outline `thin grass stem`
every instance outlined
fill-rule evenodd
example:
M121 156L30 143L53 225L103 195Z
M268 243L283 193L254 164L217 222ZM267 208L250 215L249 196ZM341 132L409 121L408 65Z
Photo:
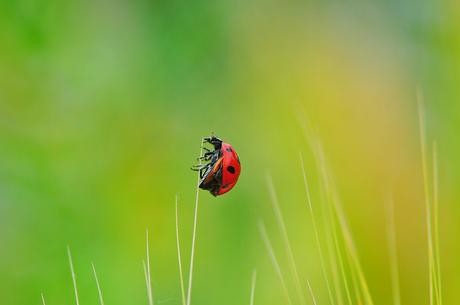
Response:
M433 305L436 291L435 284L436 286L434 259L433 243L432 230L432 210L430 197L429 184L429 177L427 159L426 138L424 108L423 101L423 97L421 91L417 89L417 96L419 119L419 130L421 151L422 163L423 177L424 181L425 203L426 214L427 230L428 253L429 275L429 291L430 305Z
M273 266L278 276L282 286L283 292L286 298L287 304L292 305L292 303L286 283L278 261L269 238L264 224L262 223L264 222L259 222L259 228L262 239L265 245L271 260Z
M46 305L45 298L44 299L44 295L45 294L41 293L41 297L42 305Z
M76 278L72 259L70 247L68 245L67 249L69 262L71 273L73 283L74 293L75 295L76 305L79 305L78 289L77 288Z
M438 298L438 304L442 305L442 291L441 274L440 253L439 237L440 239L439 231L439 180L438 157L438 153L437 146L436 142L433 142L433 200L434 222L434 231L435 253L435 259L437 276Z
M323 216L324 229L326 238L327 251L329 255L329 263L331 268L332 278L335 290L336 301L338 305L343 305L344 303L343 296L340 284L338 266L338 260L336 256L336 252L334 248L334 244L332 236L334 228L333 229L334 225L330 223L330 217L328 217L330 208L328 204L328 199L324 198L327 192L324 181L321 184L322 190L325 194L324 193L322 199L324 203L322 212Z
M197 178L197 182L195 202L194 218L192 238L191 255L190 260L189 279L188 284L187 301L187 305L191 304L192 283L193 277L193 268L194 264L195 246L197 226L198 213L199 203L199 191L200 175L198 171ZM200 150L200 157L202 156L203 152L203 139L205 138L202 138ZM201 165L201 158L199 160L199 164L197 165Z
M272 204L275 214L279 228L283 237L283 240L288 257L289 264L293 277L298 297L301 303L302 304L306 304L306 300L303 291L302 293L302 288L299 275L291 245L289 240L287 231L286 227L281 210L279 206L278 200L276 192L273 181L270 175L267 175L267 183L271 199Z
M352 262L351 266L356 269L357 274L360 285L363 292L364 298L368 305L374 305L373 300L368 287L366 279L363 272L355 246L353 240L352 235L347 222L346 217L339 200L335 192L335 189L330 186L330 182L325 163L324 153L323 152L320 145L318 143L317 147L317 151L319 158L319 162L324 182L326 186L326 193L333 198L331 198L333 208L339 224L341 233L342 233L344 242L348 251Z
M258 271L254 270L252 276L251 286L250 301L250 305L254 305L255 296L255 292L257 276L257 272Z
M93 274L96 282L98 293L99 298L100 302L100 305L104 305L104 302L101 288L96 271L94 264L95 263L90 264L92 265Z
M389 254L390 261L391 281L392 285L393 305L401 305L401 301L399 281L399 271L397 255L396 234L395 222L394 213L394 202L393 197L387 200L386 208L387 212L387 235Z
M307 285L310 296L312 300L313 305L317 305L317 302L311 286L309 281L307 279Z
M150 257L149 244L149 233L147 228L146 231L146 260L144 263L144 268L146 279L147 290L148 298L149 305L154 305L153 294L151 279Z
M177 248L178 264L179 268L180 284L182 300L182 305L186 305L186 298L184 285L183 272L181 258L180 242L179 233L179 227L178 206L178 196L176 195L175 205L176 235L176 244Z
M305 167L302 155L300 152L300 160L304 183L307 198L307 202L313 226L315 238L319 255L322 272L323 277L325 281L327 289L330 302L333 305L335 304L330 283L325 264L324 256L319 236L319 232L317 223L315 218L314 213L309 186L308 180L306 174Z
M355 269L350 267L350 271L352 283L353 291L355 296L356 302L357 305L362 305L363 303L363 299L361 291L357 273ZM346 254L348 263L349 266L353 266L353 264L351 256L348 250Z

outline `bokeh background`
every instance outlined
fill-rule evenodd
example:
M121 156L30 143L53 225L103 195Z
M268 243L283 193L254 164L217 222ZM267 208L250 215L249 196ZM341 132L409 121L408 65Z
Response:
M97 292L91 271L91 261L96 265L107 304L147 304L142 263L146 228L150 228L154 295L157 304L181 304L174 234L174 197L178 193L183 262L188 271L196 180L196 173L189 170L199 152L200 138L212 132L234 145L243 163L239 184L228 194L217 199L201 191L192 304L248 304L252 269L259 270L255 304L284 304L283 294L256 227L260 218L265 222L284 270L289 270L266 187L267 172L273 177L302 280L310 279L320 304L328 304L305 199L298 152L303 152L316 208L321 204L317 168L298 118L311 126L320 138L358 249L363 268L376 304L388 304L392 298L386 239L385 200L391 191L395 199L398 260L400 264L402 301L406 304L428 304L428 278L426 235L416 98L416 87L424 91L429 145L436 138L440 159L440 229L442 280L445 304L460 303L459 180L460 170L458 133L460 126L460 6L458 1L208 1L87 1L21 0L0 2L0 304L39 304L41 291L49 304L74 304L66 246L72 249L82 304L98 304Z

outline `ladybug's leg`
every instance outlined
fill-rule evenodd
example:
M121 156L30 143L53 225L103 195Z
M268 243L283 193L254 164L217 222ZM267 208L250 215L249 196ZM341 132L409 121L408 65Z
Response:
M207 152L202 156L196 159L198 160L202 160L207 161L212 160L210 159L214 156L214 152L211 152L209 151Z
M201 171L202 169L207 167L209 165L207 164L203 164L199 165L193 165L191 168L192 170L197 171Z
M204 176L207 170L207 167L205 167L201 169L200 172L200 178L201 180Z

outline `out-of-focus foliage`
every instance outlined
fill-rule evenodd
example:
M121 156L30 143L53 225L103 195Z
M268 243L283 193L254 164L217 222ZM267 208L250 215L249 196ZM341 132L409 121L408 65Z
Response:
M327 304L327 295L319 264L305 198L298 151L304 153L316 208L320 209L320 185L313 155L298 121L311 125L321 140L351 227L375 304L387 304L392 300L385 230L384 203L390 191L394 195L403 303L408 304L427 304L428 297L425 218L415 90L422 87L426 101L428 138L437 140L440 158L440 228L445 304L460 302L459 227L460 145L458 139L460 107L460 6L458 1L255 1L93 1L21 0L0 2L0 304L38 304L43 290L48 304L68 304L74 301L65 247L72 247L82 304L97 304L97 293L90 266L91 260L96 264L107 304L147 304L142 264L145 228L150 227L154 294L158 304L180 304L180 295L174 235L174 197L178 193L184 263L188 268L196 177L189 169L199 152L200 138L212 132L233 144L242 160L242 175L235 190L217 199L202 191L201 195L192 304L248 304L252 269L259 269L255 304L284 304L280 285L259 236L257 222L264 219L287 276L288 267L266 187L267 171L273 176L302 279L309 278L321 304Z

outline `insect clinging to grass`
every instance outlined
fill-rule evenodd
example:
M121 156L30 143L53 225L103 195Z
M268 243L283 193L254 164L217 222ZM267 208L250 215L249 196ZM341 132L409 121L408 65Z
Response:
M218 196L228 192L234 187L238 180L241 169L240 160L232 145L224 142L216 137L212 136L203 138L203 144L210 144L213 146L213 150L203 147L204 154L197 159L205 162L206 163L193 166L191 170L199 171L200 179L199 187L202 189L207 190L214 196Z

